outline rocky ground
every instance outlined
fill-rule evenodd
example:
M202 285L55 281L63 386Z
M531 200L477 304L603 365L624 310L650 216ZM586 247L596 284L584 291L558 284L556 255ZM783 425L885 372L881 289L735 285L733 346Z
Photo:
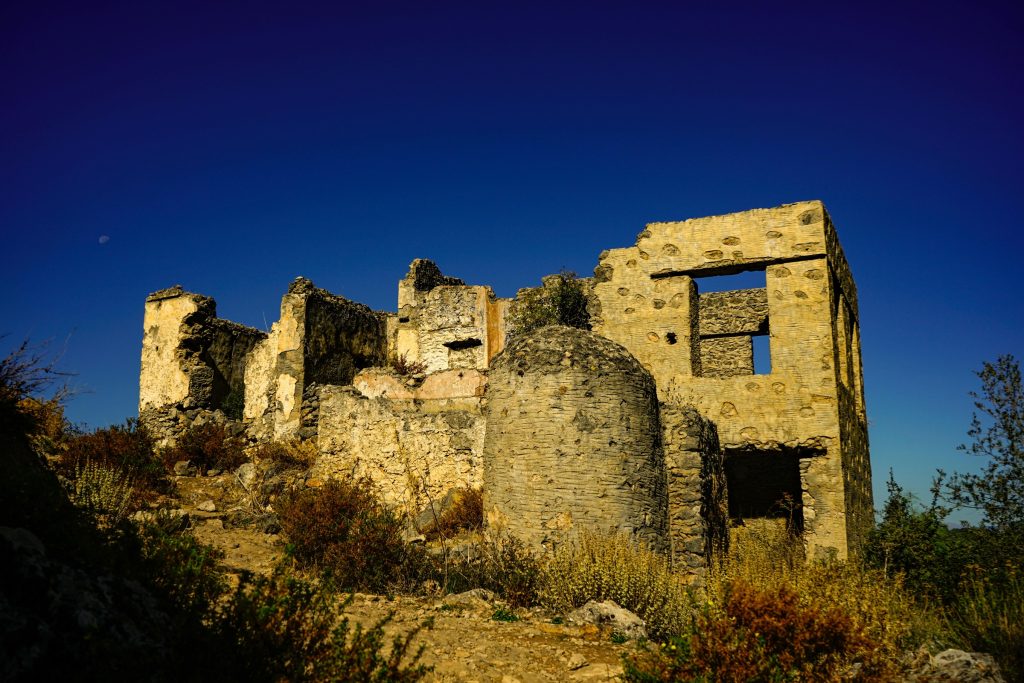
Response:
M423 662L434 667L429 681L498 681L503 683L542 681L614 681L622 671L622 655L635 649L635 643L613 644L608 630L589 625L578 626L560 623L558 617L538 609L515 611L518 621L510 622L492 618L502 605L484 591L456 596L397 596L390 599L383 596L356 594L346 612L354 622L369 626L393 613L386 630L389 634L404 634L430 619L434 626L421 631L414 645L424 645ZM260 521L237 527L253 510L248 493L233 473L211 477L177 476L177 500L163 502L186 513L197 538L225 552L224 563L233 572L250 571L268 574L284 554L284 543L273 524Z
M638 649L636 641L612 643L610 629L587 624L576 626L540 609L514 611L517 622L495 619L497 609L506 607L486 591L479 590L459 595L385 596L355 594L346 612L354 622L368 627L392 615L385 631L390 635L406 634L429 620L433 625L421 630L413 645L424 647L422 661L434 668L427 681L493 681L507 683L542 681L619 681L623 656ZM246 464L239 472L205 476L176 476L176 497L158 503L186 515L197 538L223 551L225 565L231 573L251 572L270 573L284 555L284 543L274 518L257 501L272 505L275 495L289 486L302 485L299 473L269 475ZM1003 683L990 655L949 650L937 654L917 653L904 680L919 683Z

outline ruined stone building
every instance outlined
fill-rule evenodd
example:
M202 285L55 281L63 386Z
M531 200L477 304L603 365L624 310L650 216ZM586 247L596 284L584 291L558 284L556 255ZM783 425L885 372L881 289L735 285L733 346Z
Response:
M398 286L398 311L381 313L323 290L299 277L282 298L280 318L267 333L216 318L214 299L173 287L146 298L139 405L140 419L164 440L172 440L197 419L223 419L227 405L244 406L235 428L253 440L314 439L320 453L312 476L367 475L389 502L413 512L458 487L484 487L487 526L545 545L582 526L623 530L698 573L714 547L727 537L726 527L773 519L802 533L809 556L855 553L871 523L872 503L856 288L833 225L821 202L811 201L726 215L646 225L633 246L602 252L592 279L584 280L592 331L555 326L517 335L513 322L530 289L511 299L497 298L491 289L446 276L430 261L416 260ZM758 286L721 291L715 280L747 271ZM766 341L771 367L755 367L754 345ZM402 360L415 371L401 374Z

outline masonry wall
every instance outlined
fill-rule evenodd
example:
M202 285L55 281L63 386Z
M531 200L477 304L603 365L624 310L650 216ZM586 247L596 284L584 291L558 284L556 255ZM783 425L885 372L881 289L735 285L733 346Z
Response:
M408 275L399 283L399 307L392 344L393 354L424 365L426 373L454 369L486 369L491 359L505 346L505 319L509 301L496 298L490 287L466 285L461 279L444 276L434 263L420 258L412 262Z
M282 299L280 317L265 340L251 352L246 375L245 417L252 422L252 430L260 438L288 439L303 436L303 426L303 401L309 387L315 384L350 384L356 373L363 368L386 364L388 345L386 315L318 288L305 278L297 278Z
M244 389L246 360L251 350L267 337L261 331L216 318L216 301L209 297L188 292L177 286L153 293L146 299L140 377L139 418L162 444L173 441L202 413L222 410L233 391L240 400Z
M486 436L484 447L484 500L486 525L494 531L511 533L530 545L550 548L571 537L581 527L604 533L622 531L661 553L668 551L666 477L655 388L651 377L622 346L582 330L551 325L518 337L494 362L489 374Z
M660 412L666 468L670 543L670 554L674 567L697 577L704 576L714 557L724 552L728 546L728 503L722 455L715 425L692 408L663 404Z
M871 512L870 473L867 467L866 430L854 429L841 433L841 425L860 420L840 398L839 361L841 338L836 331L835 304L839 291L851 311L853 280L821 202L804 202L780 207L678 222L649 224L633 247L603 252L596 271L594 331L622 343L654 374L660 398L672 405L692 405L716 423L724 452L794 455L800 460L802 523L811 555L834 552L844 556L857 546ZM747 270L764 272L766 287L702 295L692 278L731 274ZM772 369L769 374L754 374L750 344L753 336L768 333ZM845 365L850 385L861 385L859 365L851 360Z
M535 527L521 532L553 539L579 522L631 530L654 547L666 547L698 574L713 544L724 543L722 510L729 486L742 493L729 505L734 523L772 517L773 497L793 496L810 555L856 552L872 522L871 480L856 287L831 221L820 202L804 202L768 209L646 226L634 246L602 252L593 279L584 282L595 337L587 336L595 350L615 341L638 365L654 382L611 371L599 353L586 368L578 361L589 353L567 336L560 357L543 372L508 375L502 365L511 310L524 302L495 297L491 289L444 275L432 261L415 260L398 287L398 313L383 314L320 289L300 277L282 298L280 318L268 334L217 318L214 299L171 287L147 298L140 379L140 419L166 442L203 415L215 415L242 390L244 425L253 440L316 438L323 451L320 473L358 472L376 478L389 501L414 509L423 495L438 496L485 479L484 459L493 463L491 519L525 517ZM761 275L764 285L722 292L701 292L704 279L746 271ZM374 368L398 356L424 367L407 378ZM769 342L771 370L757 374L754 341ZM651 389L655 415L643 417L633 384ZM490 366L498 367L500 381L485 394ZM631 464L633 474L614 473L618 461ZM600 382L587 373L607 370Z
M453 488L481 487L483 481L482 455L484 434L484 420L481 413L483 386L478 375L474 381L448 386L446 398L431 398L442 389L438 386L428 386L424 392L380 371L371 371L356 377L355 386L323 386L319 393L318 449L321 453L313 472L317 478L351 475L373 479L386 502L414 514L426 507L430 500L439 501Z

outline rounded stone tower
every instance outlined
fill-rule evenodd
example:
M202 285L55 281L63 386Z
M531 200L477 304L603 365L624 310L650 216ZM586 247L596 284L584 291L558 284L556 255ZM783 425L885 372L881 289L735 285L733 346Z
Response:
M655 551L668 550L666 476L654 379L623 346L584 330L551 325L518 338L493 360L489 374L486 434L484 448L484 498L486 522L490 529L509 533L534 546L552 546L582 527L601 532L624 530Z

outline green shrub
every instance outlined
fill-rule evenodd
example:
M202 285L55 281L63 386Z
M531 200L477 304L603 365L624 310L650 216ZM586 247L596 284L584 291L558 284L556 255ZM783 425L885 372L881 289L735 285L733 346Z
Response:
M946 511L934 503L926 508L916 508L912 499L895 481L890 473L888 484L888 497L883 508L881 520L870 533L864 551L865 561L870 565L881 569L891 576L901 575L906 586L916 595L948 603L956 597L961 576L966 566L966 546L969 540L964 532L949 529L945 523Z
M156 493L165 492L168 486L164 470L154 450L154 441L145 427L139 424L137 420L129 418L124 425L114 425L87 433L75 434L66 439L63 450L56 467L65 477L72 478L86 463L122 471L131 477L135 484L134 489L133 507L138 507L143 500L153 497Z
M172 530L176 525L167 517L158 516L156 521L140 526L138 534L141 573L148 578L148 583L170 602L179 624L188 625L208 618L218 602L227 591L227 582L220 562L224 556L222 552L199 541L188 531Z
M278 570L274 575L244 581L219 613L215 628L220 638L230 648L231 660L222 675L228 680L285 681L393 682L419 681L431 668L417 663L423 653L423 645L410 655L410 646L420 627L403 636L394 636L388 653L384 651L384 627L392 620L390 615L366 630L357 624L354 628L343 614L346 603L339 606L335 595Z
M516 622L520 620L518 616L515 613L504 607L498 607L493 613L491 619L495 621L504 622Z
M248 461L242 440L227 435L224 425L213 423L189 428L178 439L174 446L164 449L162 453L163 464L167 471L172 471L175 463L181 461L189 461L202 472L210 469L231 470Z
M220 407L225 416L233 420L240 420L243 418L244 406L244 388L232 388L230 392L224 397Z
M402 536L404 525L400 516L379 501L369 479L344 480L330 479L319 488L303 490L281 497L276 506L283 531L288 540L290 553L301 566L318 569L330 574L332 582L342 589L372 592L387 592L418 580L424 561L422 549L405 543Z
M526 291L515 301L510 312L510 330L513 335L523 334L548 325L561 325L589 330L591 326L587 304L588 294L584 284L572 271L564 271L551 278L545 278L544 286Z
M544 567L543 586L540 595L541 603L554 610L567 611L583 606L586 602L612 600L644 619L650 637L657 640L681 633L690 621L694 603L684 579L672 572L664 556L634 545L625 534L601 535L582 530L576 541L560 546Z

